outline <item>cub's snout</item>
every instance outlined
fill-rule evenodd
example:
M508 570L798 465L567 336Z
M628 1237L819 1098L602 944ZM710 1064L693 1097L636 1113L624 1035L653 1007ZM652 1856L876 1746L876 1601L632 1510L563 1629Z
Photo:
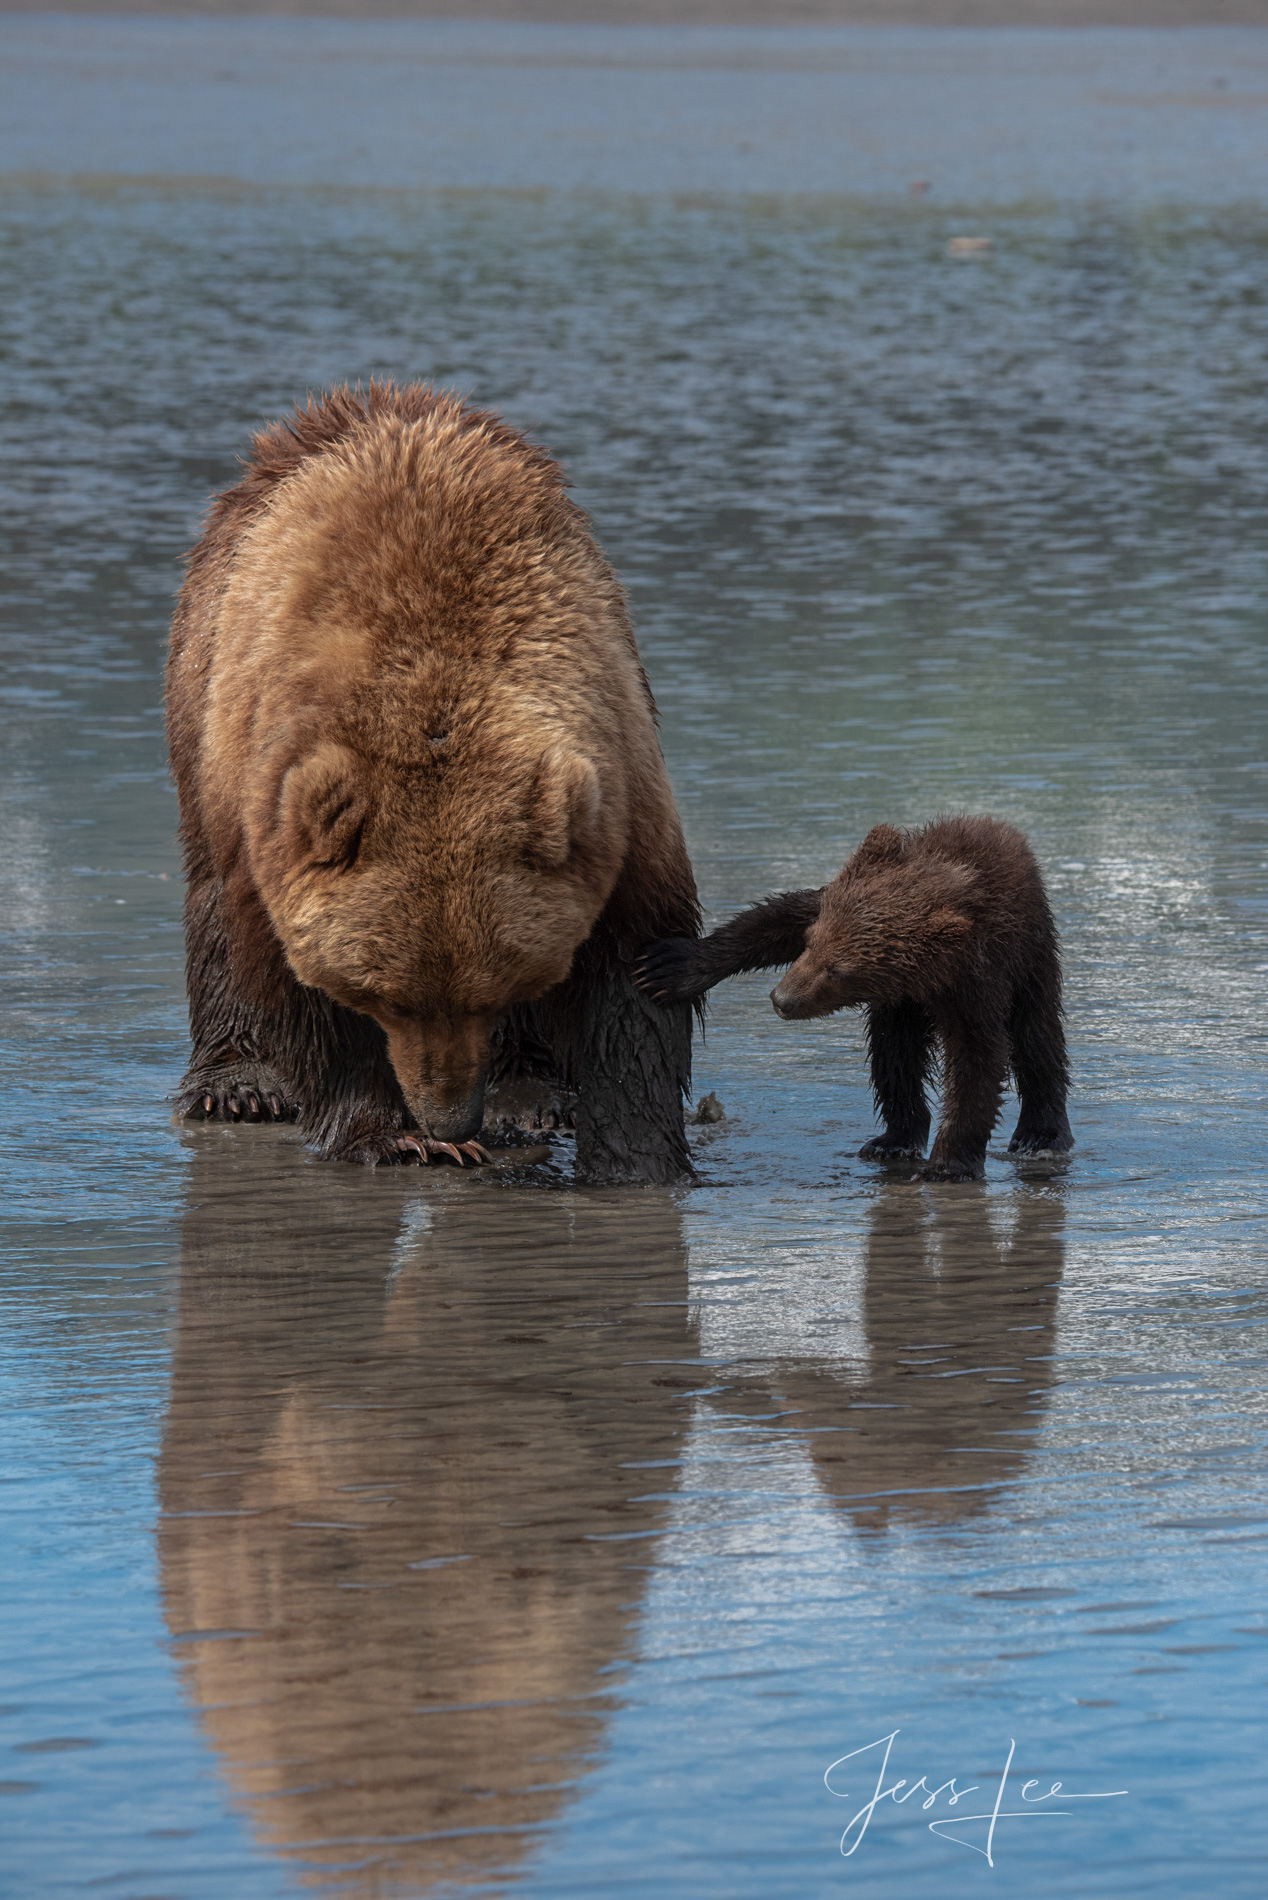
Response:
M793 965L770 994L776 1013L785 1020L806 1019L830 1013L841 1007L845 1000L841 985L828 973L808 965L804 958Z

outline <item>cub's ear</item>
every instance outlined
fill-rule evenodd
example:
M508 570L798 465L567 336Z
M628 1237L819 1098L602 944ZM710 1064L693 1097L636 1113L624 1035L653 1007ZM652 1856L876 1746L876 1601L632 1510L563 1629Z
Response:
M904 850L904 840L901 832L891 825L883 823L872 827L847 864L847 871L865 868L874 868L897 863L901 860Z
M970 903L979 883L976 873L970 867L949 863L930 865L927 875L929 903L926 925L929 934L947 944L960 943L974 930L974 919L965 907Z
M945 944L959 942L967 938L973 928L973 920L963 912L944 906L934 910L928 915L926 928L930 936Z
M528 793L526 854L530 861L549 869L561 869L575 848L593 834L600 812L600 789L597 771L591 760L562 748L554 748L541 759Z
M299 861L325 866L351 865L356 859L370 805L363 784L363 767L353 752L335 743L324 743L286 772L281 785L278 803L278 822L286 843Z

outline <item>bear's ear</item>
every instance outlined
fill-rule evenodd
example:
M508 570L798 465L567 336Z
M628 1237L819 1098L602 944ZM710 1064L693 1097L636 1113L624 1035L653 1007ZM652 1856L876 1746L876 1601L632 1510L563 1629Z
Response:
M296 859L323 866L351 865L356 859L370 804L362 783L363 770L354 753L336 743L324 743L284 774L277 803L279 825Z
M931 938L936 938L943 946L963 941L972 931L973 922L964 912L943 906L932 911L927 918L927 931Z
M929 865L926 875L930 903L925 928L931 938L937 938L945 947L962 942L974 930L974 919L965 907L970 901L979 883L976 873L970 867L949 863Z
M848 869L875 868L898 863L903 856L904 842L902 834L892 825L883 823L872 827L850 860Z
M597 771L591 760L562 748L554 748L542 758L533 779L527 801L527 834L526 853L530 861L551 869L562 868L575 848L593 832L600 810L600 789Z

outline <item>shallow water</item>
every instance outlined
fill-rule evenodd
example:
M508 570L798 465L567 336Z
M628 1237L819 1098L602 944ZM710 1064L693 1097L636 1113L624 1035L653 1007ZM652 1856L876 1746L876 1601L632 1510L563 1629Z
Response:
M556 40L521 36L548 75L540 140L495 121L462 190L370 192L274 170L202 186L154 128L184 110L165 79L187 25L40 22L70 131L58 166L2 122L5 593L3 820L5 1580L0 1738L0 1891L17 1895L531 1894L872 1895L1251 1895L1262 1887L1266 1539L1263 1129L1268 836L1264 704L1268 214L1214 179L1218 112L1158 106L1133 186L1089 197L1038 138L1026 194L944 209L871 180L853 196L669 195L634 104L608 101L611 151L644 151L618 191L492 189L570 126ZM858 1023L779 1024L756 977L719 994L695 1074L728 1114L695 1138L702 1185L677 1195L574 1193L565 1143L533 1174L365 1176L309 1161L287 1130L170 1128L164 1103L184 1060L179 871L161 739L159 661L180 555L251 428L312 386L372 374L431 375L503 410L560 454L630 590L702 891L713 918L763 889L825 877L872 821L990 808L1029 829L1047 871L1067 948L1077 1150L1059 1172L991 1157L985 1187L921 1189L852 1158L871 1126ZM102 49L148 61L125 166L93 117L114 80ZM751 34L693 37L716 98L738 70L766 111L783 81L752 68ZM878 1808L847 1864L838 1843L876 1785L876 1744L897 1729L887 1776L927 1787ZM1233 88L1255 89L1256 36L1155 36L1167 60L1217 41ZM869 96L878 121L911 110L902 65L887 52ZM240 48L326 46L307 24L234 28ZM1065 40L1082 67L1123 58L1116 35ZM811 122L779 160L817 183ZM373 159L404 109L390 98L364 132ZM221 140L251 107L246 81L228 80ZM985 255L947 255L965 231L992 239ZM984 34L978 65L1023 56ZM988 1817L1015 1744L987 1868ZM1026 86L1052 85L1037 36ZM672 67L682 36L639 41Z

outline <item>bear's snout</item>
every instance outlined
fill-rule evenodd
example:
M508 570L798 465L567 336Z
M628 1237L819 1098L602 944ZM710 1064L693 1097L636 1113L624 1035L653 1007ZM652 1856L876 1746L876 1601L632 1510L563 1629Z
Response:
M793 973L789 972L770 994L772 1003L778 1015L785 1020L801 1019L823 1013L825 1005L817 995L818 986L793 980Z
M434 1140L453 1142L469 1141L478 1136L483 1124L485 1081L482 1075L473 1093L463 1102L451 1105L438 1103L428 1095L416 1095L406 1092L407 1104L420 1129Z
M477 1017L452 1022L428 1023L410 1020L386 1024L389 1055L408 1108L422 1132L437 1140L456 1142L477 1137L483 1122L485 1087L490 1058L490 1023Z
M789 969L770 995L776 1013L785 1020L805 1019L832 1013L848 1000L843 994L841 985L830 973L799 960Z

